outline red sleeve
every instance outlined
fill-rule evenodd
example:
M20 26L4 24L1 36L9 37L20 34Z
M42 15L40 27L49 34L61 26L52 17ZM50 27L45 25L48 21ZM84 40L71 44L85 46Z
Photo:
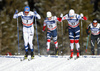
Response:
M83 19L86 20L88 19L84 16Z
M44 31L46 26L43 26L43 31Z
M62 20L62 18L61 17L57 17L57 19L60 23Z

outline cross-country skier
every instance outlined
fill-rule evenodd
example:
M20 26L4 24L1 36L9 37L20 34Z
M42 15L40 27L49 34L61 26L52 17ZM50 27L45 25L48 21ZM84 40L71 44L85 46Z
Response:
M32 44L34 34L34 30L33 21L34 17L39 18L37 19L41 19L40 15L35 11L34 12L30 11L30 7L29 6L25 6L24 11L18 13L18 12L16 9L14 16L13 17L14 19L19 17L20 16L21 16L23 27L23 35L24 41L25 53L26 51L24 58L27 59L28 53L28 46L29 48L28 43L30 45L31 53L31 57L33 60L34 56L33 50L34 52L33 46L33 42Z
M55 54L58 55L58 48L57 35L57 22L59 18L55 17L57 16L52 16L52 14L49 10L47 13L47 17L44 21L43 30L42 30L44 33L46 25L47 25L47 30L48 28L47 33L47 52L48 56L50 53L49 48L50 50L50 44L51 38L52 36L56 49Z
M62 20L67 20L68 22L68 29L70 42L71 53L70 58L74 57L73 56L74 43L74 41L76 46L77 52L77 57L79 57L79 47L80 49L79 41L80 33L79 20L86 20L88 19L84 16L83 16L82 12L80 15L76 14L74 10L72 8L71 10L70 8L69 13L62 17Z
M91 49L92 55L96 54L94 53L95 41L97 41L97 55L100 55L100 23L98 23L97 19L94 19L92 23L90 23L86 31L89 36L90 33L89 28L91 31Z

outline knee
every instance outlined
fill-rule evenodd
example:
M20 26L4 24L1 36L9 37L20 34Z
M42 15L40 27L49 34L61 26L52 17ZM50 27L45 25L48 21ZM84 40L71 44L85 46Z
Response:
M55 37L53 37L53 41L56 42L57 40L57 36Z
M56 42L55 40L54 44L58 44L57 40Z
M75 40L75 43L79 43L79 40Z
M47 38L47 42L50 42L52 40L48 39Z
M27 46L28 44L28 42L24 42L24 46Z
M74 43L74 40L70 40L70 43Z
M32 43L33 42L29 41L29 45L32 45Z

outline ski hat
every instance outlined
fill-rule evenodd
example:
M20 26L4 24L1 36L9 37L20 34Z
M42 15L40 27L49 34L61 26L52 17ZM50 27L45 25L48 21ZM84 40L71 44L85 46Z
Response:
M50 11L47 12L47 17L52 17L52 15Z
M25 6L24 11L25 13L25 11L29 12L30 11L30 7L29 6Z
M69 12L69 16L72 17L75 15L75 11L72 9L70 9Z
M97 23L97 19L93 19L93 23Z

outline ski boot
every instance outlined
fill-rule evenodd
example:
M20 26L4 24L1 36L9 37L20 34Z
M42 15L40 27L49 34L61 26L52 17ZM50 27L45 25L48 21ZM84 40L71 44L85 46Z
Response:
M58 55L58 48L56 48L55 53L55 55L59 56Z
M28 52L26 52L24 58L25 59L27 59L28 55Z
M34 59L34 54L35 53L31 52L31 59Z
M77 58L79 58L79 50L77 50Z
M50 55L50 51L47 51L47 55Z
M50 55L50 52L48 48L46 52L47 52L47 55Z
M71 50L70 60L72 57L73 59L73 50Z

